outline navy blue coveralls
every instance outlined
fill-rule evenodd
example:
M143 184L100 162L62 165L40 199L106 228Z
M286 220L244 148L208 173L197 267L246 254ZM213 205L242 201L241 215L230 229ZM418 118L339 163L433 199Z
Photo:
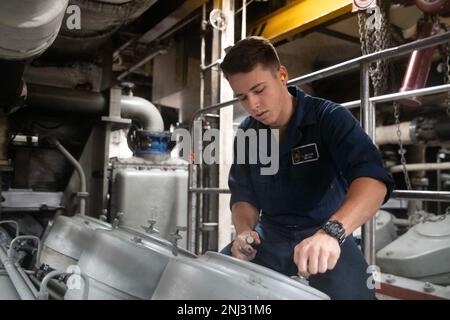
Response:
M261 239L261 245L253 262L275 270L288 276L297 275L297 267L293 260L294 247L304 239L313 235L342 205L349 185L357 177L370 177L386 183L388 191L384 201L387 201L393 188L393 180L383 167L379 152L358 122L347 109L333 102L308 95L296 87L292 86L287 89L296 99L296 108L293 115L289 121L279 151L279 171L274 175L260 175L261 164L232 164L229 176L229 185L231 192L230 206L237 202L242 201L252 204L261 213L259 221L255 228ZM341 247L341 255L334 269L325 273L310 276L309 281L310 285L327 294L333 299L375 299L374 291L368 288L367 283L371 274L367 273L367 264L353 237L349 236ZM269 127L248 116L239 127L244 130L252 128L256 130ZM231 256L231 243L221 251Z

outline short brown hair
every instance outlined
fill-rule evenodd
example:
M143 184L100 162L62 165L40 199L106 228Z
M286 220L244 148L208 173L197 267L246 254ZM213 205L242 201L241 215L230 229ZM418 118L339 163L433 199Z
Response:
M228 51L220 66L226 78L232 75L243 72L244 73L252 71L254 67L259 64L266 68L272 68L277 71L280 67L280 63L278 55L273 45L265 38L257 36L252 36L247 38L246 38L239 41L232 47Z

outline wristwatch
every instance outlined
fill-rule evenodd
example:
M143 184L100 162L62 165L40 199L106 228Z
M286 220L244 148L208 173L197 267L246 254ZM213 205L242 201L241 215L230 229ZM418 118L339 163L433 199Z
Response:
M321 228L323 230L328 234L333 237L337 239L339 243L339 245L342 245L346 239L345 234L345 230L341 222L340 222L336 220L330 220L325 223Z

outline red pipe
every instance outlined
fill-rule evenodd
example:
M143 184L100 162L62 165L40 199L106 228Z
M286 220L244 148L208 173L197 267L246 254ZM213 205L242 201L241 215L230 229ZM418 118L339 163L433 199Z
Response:
M434 52L437 47L431 47L424 49L416 50L411 54L402 85L399 91L400 92L423 88L426 84L431 66ZM418 39L423 39L435 34L439 31L440 26L438 23L426 22L422 25ZM422 104L421 97L415 96L416 97L407 98L399 100L399 103L405 106L412 107L420 107Z
M450 11L450 0L416 0L416 6L422 11L426 13L439 14L443 14L449 11Z

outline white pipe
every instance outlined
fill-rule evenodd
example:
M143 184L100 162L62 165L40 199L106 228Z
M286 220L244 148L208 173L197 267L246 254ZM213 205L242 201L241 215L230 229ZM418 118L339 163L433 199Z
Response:
M86 177L84 171L82 167L79 163L61 144L58 140L54 139L52 142L54 143L56 147L68 160L75 168L79 176L80 180L80 191L78 194L80 205L80 215L85 215L86 207L86 198L88 197L87 188Z
M142 125L144 130L148 131L152 131L159 132L164 130L164 123L161 115L159 111L152 103L145 99L139 97L131 96L121 96L121 117L136 120Z
M450 162L442 162L440 163L424 163L410 164L406 164L406 170L409 171L422 171L443 170L449 170L450 168ZM389 168L390 172L394 173L403 171L403 166L401 165L396 165Z
M48 284L51 279L58 276L67 274L63 271L54 270L54 271L49 272L43 279L40 285L38 296L39 301L40 300L48 300L49 296L48 289ZM83 279L84 283L84 288L82 298L82 300L86 300L88 299L89 287L89 278L83 273L75 273L74 275L80 276Z
M18 271L18 267L16 267L14 263L7 255L3 248L0 245L0 260L16 290L22 300L35 300L35 296L30 288L24 280Z
M0 58L7 60L24 60L38 55L45 51L54 41L57 36L63 20L69 0L0 0Z
M396 125L392 125L388 126L376 127L376 138L375 142L377 145L390 144L398 144L397 127ZM412 144L411 133L411 122L400 122L401 139L403 144Z

